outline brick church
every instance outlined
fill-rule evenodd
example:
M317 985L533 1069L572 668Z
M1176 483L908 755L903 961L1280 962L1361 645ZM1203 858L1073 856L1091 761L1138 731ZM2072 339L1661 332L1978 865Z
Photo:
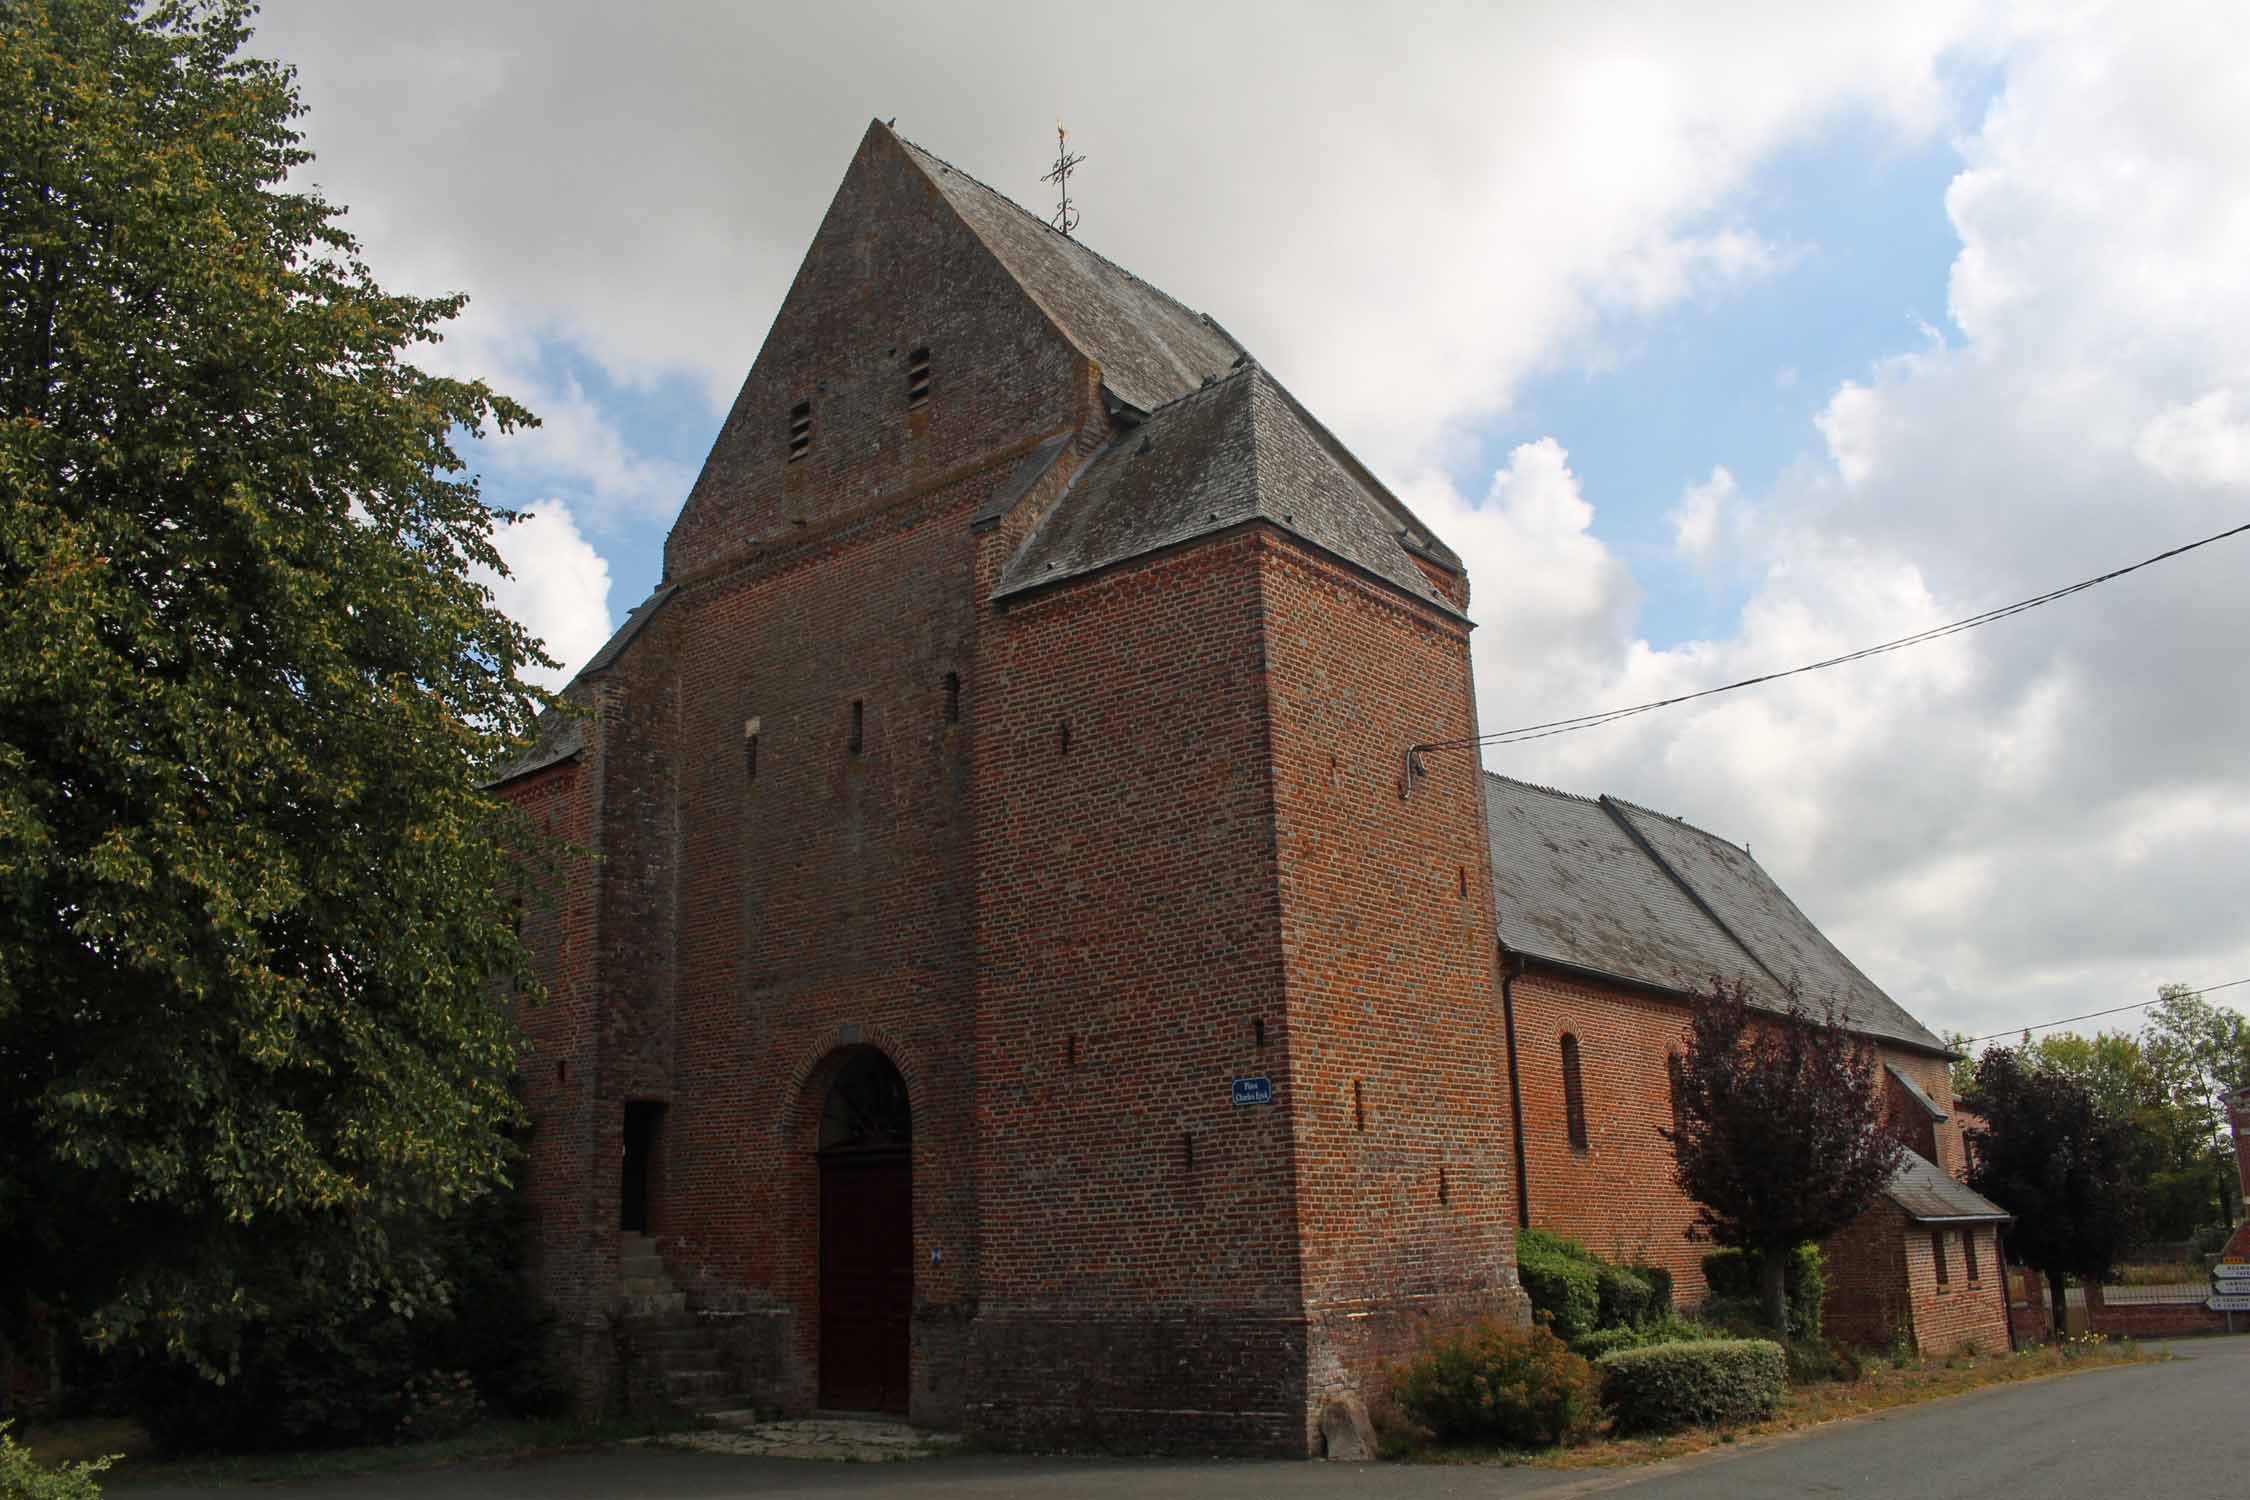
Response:
M1692 1274L1684 1205L1640 1133L1683 1018L1678 960L1631 965L1570 910L1529 916L1555 875L1513 831L1506 804L1535 794L1484 776L1470 754L1433 755L1402 796L1406 746L1475 735L1463 564L1224 330L877 123L868 129L668 539L662 583L580 673L501 789L589 854L558 869L523 925L551 998L526 1013L536 1265L588 1410L641 1402L888 1411L1006 1441L1072 1437L1303 1454L1353 1432L1375 1369L1465 1316L1525 1317L1511 1237L1526 1212L1608 1249L1619 1221ZM1942 1116L1944 1048L1901 1013L1901 1079ZM1766 935L1678 922L1656 946L1704 942L1748 972ZM1897 1283L1925 1225L1904 1207L1869 1263ZM1640 871L1650 900L1679 875Z

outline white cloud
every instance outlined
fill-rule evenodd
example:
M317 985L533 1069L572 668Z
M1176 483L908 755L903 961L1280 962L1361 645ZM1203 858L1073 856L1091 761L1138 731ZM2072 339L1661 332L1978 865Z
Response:
M2172 483L2216 487L2250 488L2250 398L2242 399L2238 418L2236 393L2230 389L2210 392L2192 402L2162 411L2148 421L2135 443L2135 454L2154 471Z
M1697 560L1709 559L1720 541L1721 529L1731 518L1731 512L1739 500L1739 489L1734 477L1724 466L1715 467L1707 480L1684 488L1680 504L1666 514L1673 527L1675 548L1683 554Z
M385 277L427 289L468 289L480 314L565 337L623 380L692 371L718 403L737 385L870 115L898 116L900 130L1029 204L1044 202L1053 117L1062 111L1088 161L1074 181L1090 244L1225 322L1383 468L1420 463L1432 441L1506 406L1523 379L1562 360L1606 311L1648 312L1785 267L1791 252L1716 211L1772 149L1845 112L1881 118L1903 139L1946 128L1938 57L1997 35L1983 2L1923 0L1843 11L1753 0L1724 9L1641 0L1590 10L1566 2L1410 12L1348 4L1291 7L1285 24L1253 6L800 8L787 21L739 6L455 5L426 0L363 8L272 0L259 17L258 43L299 64L318 179L345 203ZM429 36L446 38L435 79Z
M1728 637L1656 652L1611 616L1585 615L1561 654L1579 670L1566 689L1499 640L1478 640L1484 717L1495 726L1661 696L1794 664L1971 614L2237 524L2250 462L2250 401L2239 331L2249 325L2250 98L2219 16L2094 7L2043 27L2005 56L2005 88L1986 121L1959 143L1965 162L1946 199L1961 241L1950 296L1963 341L1928 338L1836 390L1815 420L1826 451L1757 498L1758 527L1729 532L1721 499L1693 486L1672 516L1682 549L1749 567L1756 583ZM2240 586L2244 542L2232 542L2003 623L1934 644L1579 735L1495 751L1494 767L1575 787L1615 789L1744 840L1850 954L1931 1024L1983 1032L2145 998L2165 979L2214 983L2250 973L2238 894L2250 880L2250 660ZM1504 633L1509 605L1485 595L1480 638ZM1519 551L1498 578L1540 574L1544 557Z
M584 538L567 504L550 500L527 510L518 522L499 531L496 541L508 575L485 574L479 580L492 589L497 605L541 642L560 666L526 673L528 679L549 687L560 687L602 645L612 630L609 606L610 576L607 563Z

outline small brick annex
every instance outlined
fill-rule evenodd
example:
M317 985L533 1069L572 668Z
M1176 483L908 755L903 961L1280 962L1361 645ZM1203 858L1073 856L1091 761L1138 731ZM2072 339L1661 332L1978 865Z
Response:
M1303 1455L1357 1422L1374 1368L1461 1317L1527 1317L1516 1275L1489 860L1473 757L1439 760L1401 797L1404 746L1475 734L1461 565L1222 331L877 124L869 128L666 546L664 583L581 673L503 788L585 852L542 876L524 920L550 999L528 1010L536 1276L561 1319L584 1410L661 1395L665 1352L710 1335L736 1400L796 1412L863 1399L1000 1442L1097 1439ZM909 1164L899 1264L840 1261L836 1225L865 1208L870 1144ZM871 1051L896 1070L908 1114L873 1134L837 1081ZM625 1228L653 1235L664 1272L621 1270ZM697 1328L643 1327L677 1285Z

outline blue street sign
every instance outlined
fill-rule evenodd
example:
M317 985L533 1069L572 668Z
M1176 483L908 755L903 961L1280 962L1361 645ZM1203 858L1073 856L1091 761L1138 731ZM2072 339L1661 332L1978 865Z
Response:
M1264 1076L1245 1077L1232 1080L1232 1103L1237 1106L1271 1104L1273 1097L1273 1089L1270 1079Z

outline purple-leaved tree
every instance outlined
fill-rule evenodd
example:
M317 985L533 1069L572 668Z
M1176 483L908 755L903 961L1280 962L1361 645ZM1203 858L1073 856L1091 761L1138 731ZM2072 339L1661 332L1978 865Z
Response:
M1694 997L1690 1039L1675 1074L1675 1128L1661 1132L1674 1145L1677 1182L1699 1209L1699 1221L1719 1244L1754 1252L1759 1264L1761 1300L1769 1326L1787 1333L1785 1270L1789 1250L1808 1240L1822 1240L1847 1225L1875 1201L1897 1166L1904 1144L1884 1127L1878 1055L1871 1044L1836 1025L1831 1012L1813 1012L1793 989L1779 1012L1752 1004L1746 983L1714 979Z

